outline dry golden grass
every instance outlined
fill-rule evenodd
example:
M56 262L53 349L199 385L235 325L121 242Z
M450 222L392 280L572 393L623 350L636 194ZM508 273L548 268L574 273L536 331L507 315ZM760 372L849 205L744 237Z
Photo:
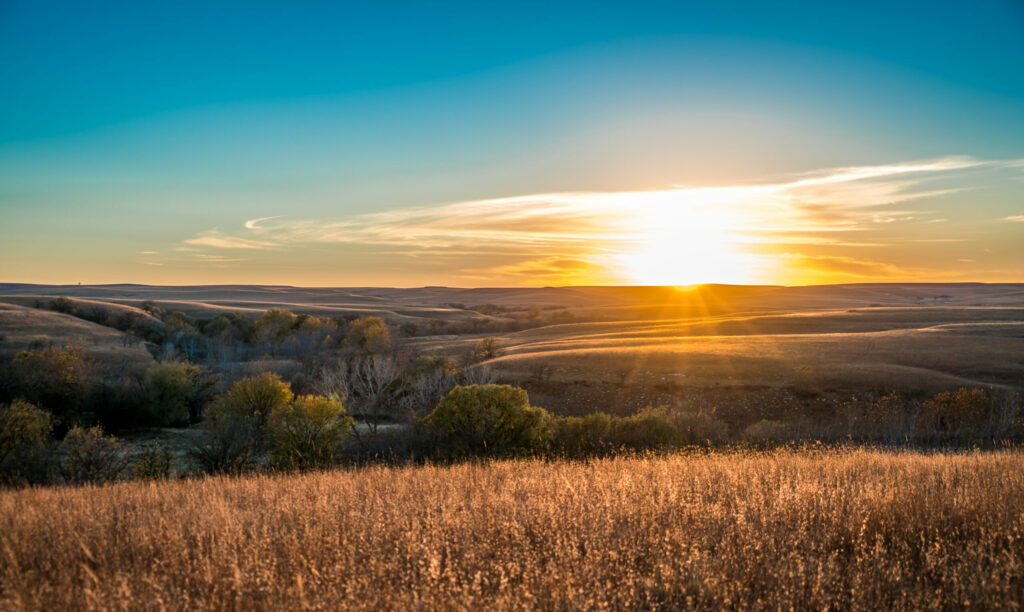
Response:
M166 483L11 491L0 494L0 601L5 608L214 609L290 608L429 609L814 608L1020 608L1024 600L1024 453L932 455L852 451L604 460L587 463L508 462L447 467L368 468L300 476L225 478Z
M61 347L69 344L82 347L86 355L107 369L114 369L127 362L143 369L154 360L142 343L125 341L129 338L120 331L65 314L0 301L0 361L6 361L19 351L29 349L33 343Z

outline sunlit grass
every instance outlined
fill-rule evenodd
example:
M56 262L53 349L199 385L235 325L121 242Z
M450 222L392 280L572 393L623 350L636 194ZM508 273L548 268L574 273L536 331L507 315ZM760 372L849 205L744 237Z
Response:
M599 460L587 463L529 461L400 468L377 467L291 477L253 476L155 484L132 483L105 488L53 488L0 493L0 601L8 608L208 608L510 609L615 609L627 607L706 608L734 607L875 609L886 608L1014 607L1024 603L1024 456L1015 452L958 455L831 452Z

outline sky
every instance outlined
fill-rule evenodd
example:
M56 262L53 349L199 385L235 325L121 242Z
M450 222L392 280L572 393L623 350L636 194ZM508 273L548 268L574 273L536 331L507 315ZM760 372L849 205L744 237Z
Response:
M406 3L64 2L0 0L0 283L282 284L308 286L491 286L726 283L791 285L856 282L957 281L1024 282L1024 4L1019 0L899 2L429 2Z

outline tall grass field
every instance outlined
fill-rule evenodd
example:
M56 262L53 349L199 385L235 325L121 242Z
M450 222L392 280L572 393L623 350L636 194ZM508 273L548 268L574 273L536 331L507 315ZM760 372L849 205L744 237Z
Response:
M493 609L754 608L879 609L1020 608L1024 597L1024 453L930 454L851 450L603 459L586 462L508 461L447 466L371 467L303 475L205 479L92 487L55 487L0 492L0 605L5 609Z

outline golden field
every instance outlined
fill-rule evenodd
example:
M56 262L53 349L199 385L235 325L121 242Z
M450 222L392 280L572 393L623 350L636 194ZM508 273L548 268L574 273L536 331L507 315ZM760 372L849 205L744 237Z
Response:
M516 461L445 466L371 467L305 475L222 478L77 488L56 487L0 492L0 606L6 609L432 609L812 608L877 609L1021 608L1024 597L1024 452L925 454L856 450L757 453L727 453L567 462Z

